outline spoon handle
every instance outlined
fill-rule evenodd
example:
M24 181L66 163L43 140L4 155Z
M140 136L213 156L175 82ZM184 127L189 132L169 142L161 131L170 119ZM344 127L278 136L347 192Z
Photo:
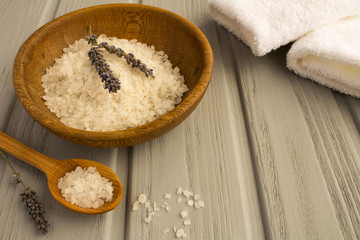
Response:
M46 174L57 165L57 160L53 158L47 156L34 150L27 146L21 143L15 139L0 131L0 149L17 158L37 168L42 171Z

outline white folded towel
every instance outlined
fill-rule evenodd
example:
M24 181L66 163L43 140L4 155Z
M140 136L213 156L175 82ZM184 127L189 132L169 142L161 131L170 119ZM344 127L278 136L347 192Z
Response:
M319 28L307 34L303 37L297 40L292 46L287 55L287 64L289 68L301 76L312 79L323 85L337 90L343 93L349 94L360 98L360 16L340 20L333 24Z
M350 16L354 16L360 13L360 0L209 0L209 12L211 16L249 46L255 55L261 56L279 47L295 40L310 31L323 25L334 22L339 19Z

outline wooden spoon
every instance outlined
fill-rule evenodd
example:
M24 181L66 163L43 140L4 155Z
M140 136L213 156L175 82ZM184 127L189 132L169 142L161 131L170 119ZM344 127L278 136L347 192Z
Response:
M119 203L122 197L123 189L120 181L114 172L108 167L98 162L84 159L77 159L57 160L38 152L19 142L13 138L0 131L0 149L37 168L43 172L47 177L49 190L55 199L64 206L76 212L87 214L97 214L106 212L114 209ZM100 174L102 176L109 179L112 183L113 189L113 197L112 201L108 202L96 209L88 208L83 208L66 201L62 196L60 190L57 186L58 180L68 172L73 170L78 166L85 168L91 166L96 168Z

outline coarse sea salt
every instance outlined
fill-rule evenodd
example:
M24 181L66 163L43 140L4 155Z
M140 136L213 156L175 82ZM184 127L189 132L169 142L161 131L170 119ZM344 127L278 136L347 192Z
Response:
M91 46L83 39L77 41L64 49L64 53L60 58L56 59L54 65L46 69L46 74L42 76L42 84L45 94L43 98L47 107L66 125L74 128L92 131L106 131L121 130L139 126L154 120L175 108L176 104L180 103L183 95L188 89L178 67L173 67L166 54L162 51L156 51L154 47L134 40L121 39L100 35L96 41L100 43L105 41L116 47L121 47L125 52L133 54L150 68L153 69L154 77L147 78L141 71L128 65L126 61L103 50L103 54L115 77L120 80L121 88L117 93L110 93L104 89L104 84L101 80L94 66L92 66L88 56L88 52Z
M193 211L191 210L194 209L204 208L204 201L200 199L200 195L188 190L184 190L180 187L178 187L175 194L179 195L176 201L175 198L171 199L171 193L166 193L163 195L165 199L169 201L169 202L163 202L160 207L163 208L167 214L168 222L172 222L171 216L175 216L179 213L181 222L185 229L179 228L178 230L176 226L172 227L176 238L187 238L188 234L184 231L188 231L190 226L192 222L190 218L189 211ZM132 210L136 211L140 209L140 205L144 206L146 210L145 212L145 216L143 219L145 223L150 224L153 220L154 217L158 217L160 214L160 210L155 201L152 209L150 201L147 201L147 196L144 194L140 194L137 199L133 204ZM178 204L182 201L181 195L184 195L187 199L183 202L186 204L186 208L181 211L177 212L178 208L176 206L174 210L170 211L172 206L168 203L172 201ZM170 230L168 227L163 230L162 237L165 239ZM175 212L175 215L171 215L171 212Z
M58 186L61 191L62 196L68 201L74 204L84 208L98 208L106 202L112 201L113 196L113 189L112 182L108 179L101 176L95 167L82 168L79 165L76 169L70 172L66 173L63 177L59 179Z

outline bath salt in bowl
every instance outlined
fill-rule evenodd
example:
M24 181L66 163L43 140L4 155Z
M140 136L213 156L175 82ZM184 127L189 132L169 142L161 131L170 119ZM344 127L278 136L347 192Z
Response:
M210 45L203 33L192 23L178 15L164 9L138 4L108 4L78 10L57 18L43 26L31 35L21 47L16 57L13 70L13 76L15 92L27 112L40 124L53 133L70 141L84 145L99 147L118 147L135 145L158 137L180 124L196 107L204 95L210 81L213 67L213 57ZM109 61L110 68L119 79L122 88L117 94L109 93L104 88L99 77L96 83L98 87L88 85L96 75L88 61L78 61L71 66L71 70L60 68L56 70L68 76L62 79L66 85L51 83L43 87L42 78L51 67L56 65L66 49L67 55L78 54L72 49L82 44L79 40L88 35L91 24L93 34L111 37L116 47L124 48L130 43L140 47L146 46L152 48L169 63L151 65L153 57L142 56L143 51L128 50L154 70L154 78L144 78L140 81L141 72L131 68L120 72L116 64L126 64L122 58L112 62L112 56L105 56ZM48 95L60 92L72 94L70 103L56 96L53 102ZM174 83L168 78L167 71L177 79ZM81 87L88 95L83 95L76 91ZM108 99L119 93L118 100L112 101ZM162 70L171 63L172 70ZM169 92L176 93L175 95L165 95ZM56 85L62 89L51 89ZM52 72L54 79L60 80ZM108 93L105 97L101 93ZM89 82L83 80L89 78ZM81 69L82 73L76 72ZM80 98L90 98L85 100Z
M155 120L175 108L176 104L180 103L183 95L188 89L177 67L173 68L166 54L162 51L155 51L155 49L134 39L129 41L126 39L110 38L102 34L96 41L100 43L105 42L112 46L121 46L121 50L128 53L136 53L134 55L154 71L153 77L147 77L139 69L131 67L124 58L120 59L116 54L111 54L104 50L102 52L106 61L113 73L120 81L121 88L114 93L104 89L104 85L96 69L92 66L88 56L90 46L85 39L81 39L64 49L64 54L56 60L54 65L46 69L46 74L42 76L42 83L45 93L43 98L47 107L59 117L60 121L66 125L77 129L93 131L109 131L122 130L139 126Z

